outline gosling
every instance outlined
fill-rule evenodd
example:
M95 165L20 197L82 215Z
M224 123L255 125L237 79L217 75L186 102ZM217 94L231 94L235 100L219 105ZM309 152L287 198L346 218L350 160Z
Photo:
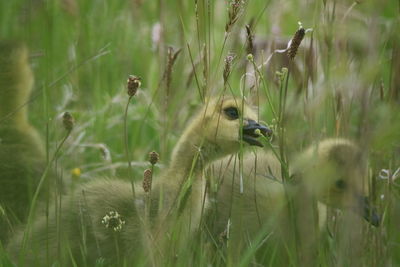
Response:
M314 232L313 224L318 224L321 232L325 224L326 206L346 210L350 210L362 216L374 226L378 226L380 219L376 212L369 204L366 195L367 182L365 170L360 150L350 141L343 139L327 139L309 148L291 161L291 180L285 189L282 181L281 164L272 152L252 153L246 154L243 161L243 171L239 170L238 160L227 157L212 164L213 174L207 179L216 178L217 189L209 196L214 204L209 210L207 225L214 238L224 236L223 243L228 246L228 258L232 257L232 261L238 261L238 255L242 255L245 248L258 248L256 260L260 263L276 265L299 264L296 260L296 256L289 253L296 251L294 234L300 241L299 256L301 264L312 265L312 250L316 240L312 235L319 236ZM292 199L293 208L297 214L289 215L288 196ZM315 214L312 207L314 199L318 201L318 214Z
M199 227L202 209L203 189L201 178L203 169L214 161L224 156L238 152L244 143L257 146L263 146L257 139L260 133L265 136L271 133L267 127L256 123L256 115L247 104L238 99L222 97L207 102L182 134L172 154L170 165L165 172L153 185L149 202L146 193L139 191L140 186L135 186L136 195L134 200L130 182L110 179L98 179L87 184L65 198L59 215L52 213L47 221L45 216L39 217L31 227L26 229L28 243L22 250L24 232L15 236L9 244L8 249L20 263L41 264L50 264L57 260L63 264L74 262L92 265L99 259L104 259L108 264L125 262L143 264L149 260L139 257L148 255L144 251L149 239L154 241L155 245L150 244L151 253L156 253L155 258L162 258L157 249L165 243L172 242L168 237L173 235L177 224L184 227L178 230L184 236ZM146 221L145 214L146 205L150 205L149 212L150 238L144 237L143 221ZM170 243L167 247L174 247Z
M28 121L28 111L27 107L33 84L33 75L28 62L28 51L24 44L11 41L0 41L0 207L1 211L0 216L0 241L5 241L7 236L17 223L22 222L26 219L28 211L29 204L46 164L45 152L43 143L37 131Z

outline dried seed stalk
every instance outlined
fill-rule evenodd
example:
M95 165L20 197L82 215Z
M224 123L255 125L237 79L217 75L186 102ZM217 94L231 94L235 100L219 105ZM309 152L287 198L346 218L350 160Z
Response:
M297 53L299 47L305 35L306 31L301 25L300 27L296 32L293 38L291 39L290 44L288 48L287 53L290 59L293 60L295 57Z
M244 1L242 0L232 0L232 2L230 2L230 7L228 13L228 20L225 26L225 34L227 34L231 31L234 24L235 24L239 17L242 11L244 5Z
M228 80L229 76L231 72L232 67L232 63L235 58L235 55L232 53L231 53L227 55L225 59L225 62L223 74L224 84L226 84Z

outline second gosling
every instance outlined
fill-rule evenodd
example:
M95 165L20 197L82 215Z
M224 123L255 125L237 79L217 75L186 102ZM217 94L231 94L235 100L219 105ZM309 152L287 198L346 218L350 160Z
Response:
M40 178L46 166L45 146L37 131L29 121L28 117L28 104L34 81L34 77L28 61L28 50L25 45L17 41L1 40L0 43L0 210L0 241L4 242L16 226L25 221L28 213L28 209L30 202ZM45 194L39 196L43 198Z
M360 149L351 141L344 139L328 139L311 146L306 150L293 158L290 170L291 180L285 189L282 181L281 164L272 152L247 153L244 157L243 164L243 170L239 170L238 160L227 157L212 164L213 173L212 178L217 181L216 191L210 194L214 204L208 216L208 226L215 239L224 234L230 257L237 261L239 256L247 249L257 247L257 256L255 260L259 263L277 265L297 264L296 255L290 255L298 249L300 261L303 265L311 264L313 256L312 252L319 233L314 232L313 224L319 224L320 230L323 229L326 211L326 207L337 208L346 211L352 211L362 216L372 225L378 226L380 219L375 210L369 203L367 196L367 178L365 165ZM295 214L290 215L287 196L292 197ZM314 200L318 201L318 207L314 209L322 214L315 214L313 208ZM295 234L300 241L296 246Z

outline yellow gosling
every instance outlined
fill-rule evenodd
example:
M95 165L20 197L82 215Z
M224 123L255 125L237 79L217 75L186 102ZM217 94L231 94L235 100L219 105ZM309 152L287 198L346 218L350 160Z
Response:
M364 161L358 148L350 141L343 139L327 139L301 153L291 161L291 181L285 188L282 182L281 165L279 161L272 152L247 153L244 158L243 170L239 171L239 163L235 158L227 157L212 164L212 171L209 179L216 179L217 189L211 192L210 196L212 205L208 217L207 226L215 239L224 235L223 245L228 246L228 258L233 257L233 261L238 260L238 255L242 255L245 249L254 250L255 261L262 264L298 264L298 259L303 264L311 264L318 235L315 228L324 226L326 207L337 208L361 215L373 225L378 226L380 218L369 204L367 198L367 182ZM292 199L292 213L289 212L288 197ZM297 248L298 255L290 255L285 252L295 252ZM314 201L318 201L318 210Z
M173 152L169 166L160 178L155 180L152 187L150 201L147 194L139 190L141 182L136 185L136 198L133 199L130 183L111 179L98 179L85 185L66 197L58 219L56 214L50 214L48 224L45 216L40 217L29 230L29 225L24 232L29 233L26 249L21 249L23 244L23 232L19 233L9 244L8 249L20 262L34 264L52 263L57 260L64 264L70 263L72 258L79 263L93 264L97 259L102 258L109 264L120 264L125 261L129 263L146 264L165 261L172 253L160 253L165 249L172 251L179 251L180 247L200 224L204 191L201 179L203 169L214 161L226 155L238 152L241 146L241 134L246 144L262 146L257 139L259 135L253 132L258 128L263 135L270 135L270 130L256 122L257 117L247 104L238 99L226 98L209 100L193 119L180 138ZM145 213L145 206L149 206L149 213ZM140 257L144 255L150 259ZM148 218L143 215L148 214Z
M28 121L28 105L33 83L33 75L28 62L28 51L26 47L18 42L6 41L0 41L0 206L2 206L4 212L0 217L0 240L4 241L15 224L26 219L27 214L30 201L35 191L38 182L46 164L44 146L36 130Z

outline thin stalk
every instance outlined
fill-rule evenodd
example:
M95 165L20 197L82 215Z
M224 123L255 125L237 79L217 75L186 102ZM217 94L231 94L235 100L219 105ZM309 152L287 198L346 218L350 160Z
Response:
M268 139L268 138L262 135L261 134L260 138L264 139L269 146L269 147L275 156L279 161L281 165L282 168L283 166L282 176L286 176L287 177L289 176L289 172L287 164L283 160L280 156L276 150L272 145Z
M285 162L286 167L288 170L288 163L286 157L285 148L286 144L285 143L285 126L284 115L286 106L287 94L288 84L290 73L290 66L289 68L286 77L284 89L281 84L280 93L280 97L279 101L280 105L279 115L278 126L279 136L279 140L280 156L282 161ZM290 178L287 176L282 176L284 182L286 178ZM283 167L281 171L283 172Z
M199 53L201 52L200 37L200 30L199 21L198 4L198 0L195 0L195 11L196 25L197 41L198 45L198 49Z
M117 265L120 266L121 266L120 252L119 247L118 237L117 234L119 234L114 232L113 234L116 251L117 257Z
M240 193L243 194L243 163L244 165L243 160L243 131L240 131L240 137L241 143L240 141L239 159L239 163L240 181ZM244 92L242 92L241 107L242 112L244 109L244 100L245 102L244 95L245 95ZM243 121L244 123L243 112L241 117L240 115L240 129L243 129ZM245 87L245 85L244 84L243 87L243 91Z
M261 220L259 208L257 198L257 192L256 188L257 184L257 175L256 171L254 172L253 181L253 188L254 200L254 204L256 212L258 222L260 227L262 226L262 222ZM255 170L257 170L257 153L254 153L255 156L254 169Z
M279 113L280 115L278 123L279 135L279 145L281 161L285 163L284 165L281 165L282 179L284 186L284 190L288 205L289 216L293 219L290 220L294 238L295 252L297 264L299 259L298 251L298 247L299 238L297 230L297 219L293 196L289 193L287 186L290 176L289 169L289 165L287 160L285 148L286 148L285 135L285 115L287 96L288 84L290 75L291 63L289 63L289 67L285 78L285 85L283 89L281 85L280 96L280 100L279 98L281 109L280 107Z
M127 117L129 105L131 100L133 96L129 96L127 104L125 109L124 116L124 143L126 156L128 163L128 177L131 183L132 191L133 198L135 199L135 192L133 176L132 169L130 154L128 142L128 138L127 121Z
M49 224L49 216L50 196L50 180L47 181L48 185L46 195L46 206L45 210L46 218L46 255L47 263L51 262L50 261L49 246L49 238L48 234ZM46 137L45 141L46 149L46 164L49 164L50 158L50 151L49 124L49 120L47 120L46 127Z
M57 157L62 147L69 136L72 130L68 130L65 136L57 147L55 152L53 156L47 164L45 169L40 179L39 183L37 187L31 203L28 217L26 230L24 233L22 248L22 252L25 249L27 240L28 239L30 227L32 223L34 212L36 207L36 203L41 189L49 171L52 164Z
M205 96L202 94L199 82L196 71L192 55L189 44L187 42L187 46L191 63L192 65L194 75L197 87L199 95L202 101L203 104L205 101Z
M263 85L264 90L267 98L268 104L270 108L274 118L276 119L277 117L274 107L272 103L272 98L269 92L268 87L265 82L265 80L262 74L259 69L256 65L253 59L251 60L250 60L253 65L253 67L255 71L258 75L258 76L261 81Z

